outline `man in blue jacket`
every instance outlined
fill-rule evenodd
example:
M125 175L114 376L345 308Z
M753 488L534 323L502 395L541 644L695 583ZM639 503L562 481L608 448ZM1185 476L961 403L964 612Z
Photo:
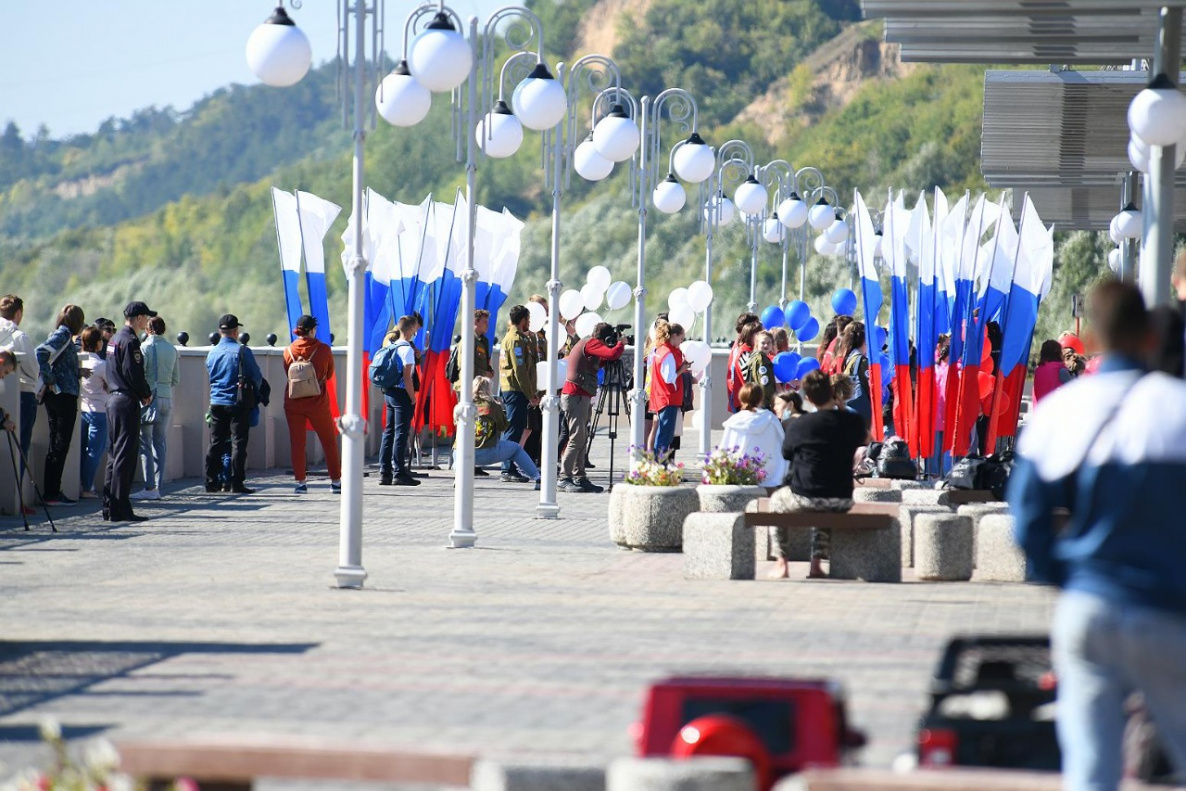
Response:
M235 493L251 495L255 491L244 486L248 438L253 403L244 403L242 399L248 384L253 394L257 394L262 380L262 374L250 349L238 342L240 323L234 314L224 314L219 321L220 342L208 353L206 363L210 384L211 443L206 460L206 492L218 492L224 487L218 482L223 465L222 459L229 449L231 453L231 475L230 490ZM240 388L240 377L244 380L244 387Z
M1117 789L1122 773L1122 737L1125 726L1124 700L1131 692L1141 691L1163 743L1180 773L1186 768L1186 484L1186 382L1162 373L1145 373L1143 361L1155 341L1142 296L1134 285L1112 280L1095 287L1088 302L1091 326L1106 353L1097 373L1072 382L1044 398L1022 433L1008 492L1019 543L1027 553L1031 579L1061 588L1052 629L1052 647L1058 682L1058 731L1066 789ZM1056 508L1070 511L1064 528L1054 521Z

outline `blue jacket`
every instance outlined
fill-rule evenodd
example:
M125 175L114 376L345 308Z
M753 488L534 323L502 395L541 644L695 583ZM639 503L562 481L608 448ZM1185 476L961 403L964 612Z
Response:
M1119 605L1135 605L1186 614L1186 386L1186 382L1158 372L1144 375L1136 362L1114 356L1104 361L1096 375L1082 377L1044 397L1025 427L1018 444L1018 459L1010 479L1008 499L1015 518L1017 539L1029 558L1031 579L1093 594ZM1064 531L1056 532L1051 513L1056 508L1067 508L1072 516Z
M44 343L36 347L35 354L40 375L48 389L58 388L59 393L78 396L80 392L80 369L77 349L72 341L69 329L65 326L59 326L50 335ZM56 352L57 356L51 366L49 360Z
M262 380L262 374L251 350L234 339L223 337L217 345L212 348L208 354L206 362L210 383L210 405L233 406L237 404L237 394L239 374L239 357L241 349L244 376L258 388Z

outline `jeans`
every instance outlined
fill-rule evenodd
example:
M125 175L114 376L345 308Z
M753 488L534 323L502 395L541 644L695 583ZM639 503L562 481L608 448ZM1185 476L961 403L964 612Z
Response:
M1051 635L1055 670L1058 678L1058 735L1062 752L1064 787L1070 791L1115 790L1122 775L1122 738L1126 721L1124 700L1134 689L1142 692L1161 741L1178 773L1186 769L1186 614L1112 603L1098 596L1078 591L1064 591L1057 605Z
M382 437L380 449L380 463L381 477L411 475L406 462L409 433L414 410L414 404L409 393L403 387L395 387L384 392L386 407L386 424Z
M681 413L679 405L671 405L660 410L657 415L658 425L654 445L656 458L661 458L671 447L676 432L676 423L680 418Z
M526 394L513 390L507 390L502 393L502 398L508 422L508 426L500 439L518 444L527 425L528 417L529 398ZM502 467L502 472L511 472L513 466L509 460L504 460Z
M157 396L154 401L157 414L154 424L141 424L140 435L140 459L146 489L158 489L163 481L166 457L166 445L171 409L171 398Z
M61 488L61 481L77 418L78 408L78 395L47 392L43 398L47 413L49 432L49 445L45 462L43 495L44 499L53 499L62 495Z
M210 447L206 459L206 485L212 486L219 482L223 469L223 455L229 452L231 456L231 483L234 488L242 487L245 479L247 448L250 426L250 410L246 410L237 405L210 405L210 413L212 418Z
M512 465L519 468L520 473L531 480L539 480L540 472L538 468L532 461L526 452L518 443L507 440L499 440L495 445L489 448L475 450L475 466L480 467L497 463L503 462L503 468L509 470Z
M108 431L107 417L105 412L83 412L81 416L83 429L81 435L81 488L85 491L95 491L95 479L100 459L107 447Z
M34 426L37 418L38 406L36 394L28 392L20 392L20 447L23 455L27 458Z

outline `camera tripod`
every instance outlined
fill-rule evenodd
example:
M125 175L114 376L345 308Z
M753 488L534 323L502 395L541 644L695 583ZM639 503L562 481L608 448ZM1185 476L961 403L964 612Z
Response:
M630 417L630 399L622 397L631 387L631 378L621 360L617 359L605 364L603 381L599 389L597 401L593 409L589 431L586 458L591 449L601 417L605 415L607 434L610 444L609 481L607 491L612 491L614 484L614 454L621 411L624 403L628 421Z
M37 496L41 501L51 528L52 532L58 532L48 508L36 484L32 479L32 473L28 465L27 458L18 441L14 439L12 431L4 431L8 441L10 456L16 479L16 486L18 494L18 499L25 531L29 531L30 527L25 509L22 482L23 470L29 470L30 478ZM0 419L7 417L0 413ZM17 463L18 453L21 464Z

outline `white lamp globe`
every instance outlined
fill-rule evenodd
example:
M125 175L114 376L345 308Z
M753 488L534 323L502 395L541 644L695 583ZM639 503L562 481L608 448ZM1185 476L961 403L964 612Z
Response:
M728 198L718 193L719 202L718 209L718 224L722 226L727 225L732 222L736 214L736 208L734 202Z
M610 112L597 123L593 131L593 141L599 153L604 157L614 162L620 162L628 160L638 148L640 140L640 132L633 119L629 117L621 104L613 104Z
M815 205L810 208L808 215L808 221L813 228L821 231L832 225L835 220L835 214L833 209L822 196Z
M494 158L505 158L513 155L521 145L523 138L522 124L512 113L504 101L498 100L491 112L487 113L475 129L475 140L487 156Z
M815 237L813 242L813 246L816 252L821 255L830 255L830 244L823 235Z
M1159 74L1131 101L1128 113L1129 128L1149 145L1170 146L1178 143L1186 126L1186 98L1165 74Z
M767 190L751 175L735 190L734 199L735 206L746 214L756 214L761 213L767 202L768 196Z
M556 126L567 114L567 97L564 88L548 70L545 64L540 62L533 70L514 90L511 104L515 114L525 127L538 131L548 130Z
M300 81L310 69L312 55L310 43L304 33L295 25L282 6L278 6L272 16L256 28L249 37L246 48L247 63L252 72L265 84L275 87L288 87Z
M1150 168L1150 150L1141 146L1135 137L1129 141L1127 149L1129 160L1135 170L1144 173L1148 173Z
M692 132L685 142L677 148L674 154L674 171L684 181L695 184L702 183L711 176L715 168L715 156L710 148L704 141L697 132Z
M1121 235L1128 239L1135 239L1140 237L1143 232L1143 220L1141 212L1130 202L1124 208L1114 219L1117 229Z
M823 234L830 243L837 244L843 243L848 238L849 230L847 223L843 220L837 217L833 223L825 229Z
M445 12L438 12L426 29L415 38L410 49L409 62L411 72L422 85L433 92L448 92L460 86L470 74L473 64L473 52L470 44L454 26Z
M781 243L784 237L785 229L779 219L776 212L774 215L764 221L763 226L763 237L768 243L775 244Z
M1109 231L1109 238L1113 243L1118 245L1123 243L1126 237L1122 234L1119 228L1118 216L1114 216L1110 222Z
M1114 273L1119 273L1122 257L1122 251L1118 248L1113 248L1108 254L1108 263L1110 270Z
M874 257L881 256L882 252L883 235L883 231L876 231L875 234Z
M674 175L669 173L666 179L659 183L653 192L653 203L658 210L666 214L673 214L681 210L686 201L686 193L682 185L675 179Z
M599 181L607 177L613 170L614 162L602 156L597 150L591 136L577 146L573 153L573 167L580 176L589 181Z
M795 229L801 227L808 220L808 206L801 199L797 193L793 192L779 204L777 212L781 222L789 229Z
M413 78L406 62L401 60L389 75L384 78L376 90L376 107L381 117L390 124L400 127L408 127L416 125L426 117L431 107L431 92Z

